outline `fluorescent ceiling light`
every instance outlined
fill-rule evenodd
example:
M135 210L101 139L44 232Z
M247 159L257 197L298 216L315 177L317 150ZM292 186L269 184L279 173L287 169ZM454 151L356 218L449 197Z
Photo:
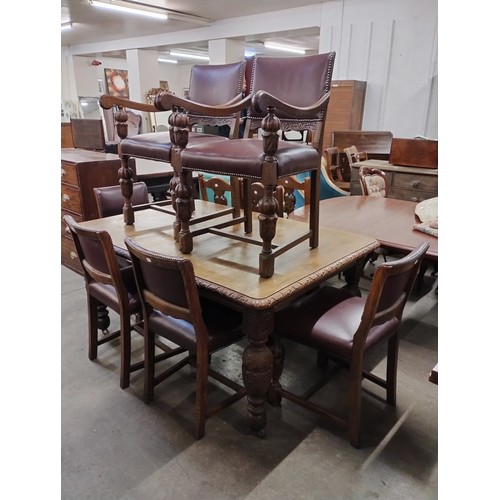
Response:
M305 53L305 49L282 45L271 42L264 42L264 46L267 48L271 49L280 50L288 52L293 53L304 55Z
M158 58L158 62L164 63L177 64L178 62L177 60L164 58Z
M209 56L199 55L194 54L171 51L168 53L172 56L177 57L191 58L192 59L208 61L210 60Z
M61 30L67 30L72 28L72 22L64 22L66 23L61 23Z
M150 17L158 19L167 20L169 16L165 13L154 12L149 10L145 10L124 6L118 4L101 2L99 1L89 0L90 4L96 7L104 8L117 11Z

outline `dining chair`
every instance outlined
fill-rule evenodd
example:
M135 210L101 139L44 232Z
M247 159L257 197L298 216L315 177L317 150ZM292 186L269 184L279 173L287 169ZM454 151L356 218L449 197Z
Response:
M240 213L241 205L241 201L244 197L243 188L243 179L239 178L239 188L236 193L230 182L236 177L226 178L215 176L206 178L204 174L200 173L197 178L200 195L200 199L207 201L212 200L216 203L227 206L230 199L232 203L237 215ZM279 183L273 193L274 198L277 200L277 213L278 217L283 217L286 212L287 217L295 208L297 203L295 191L301 191L305 206L310 203L310 180L308 177L301 181L292 176L279 179ZM265 194L265 186L260 182L253 182L250 187L251 205L253 211L260 212L260 204ZM209 190L212 190L212 196L209 196Z
M105 231L97 231L82 227L71 215L64 215L64 220L72 235L80 262L83 269L87 299L88 315L88 357L92 360L97 359L98 347L115 339L120 338L120 386L123 390L129 386L131 373L142 368L145 363L141 361L131 364L131 331L143 334L142 309L131 265L120 268L109 233ZM109 314L106 307L118 314L121 327L112 333L106 330L110 324ZM165 359L182 351L159 343L164 352L157 360ZM99 336L99 328L104 332ZM136 321L132 322L132 315Z
M234 209L234 215L237 216L240 214L241 204L241 200L239 183L237 178L233 177L232 178L216 176L208 176L200 172L197 177L200 199L204 201L211 201L224 206L232 205Z
M360 152L354 144L352 146L344 148L344 152L347 158L349 167L349 176L353 175L352 174L352 170L353 164L362 161L367 160L368 156L366 152L362 151Z
M348 177L344 174L340 160L340 152L338 147L329 147L324 149L323 153L323 157L326 163L326 170L329 175L330 180L339 188L345 191L350 192L350 176Z
M130 238L126 238L125 243L131 256L132 264L142 306L144 321L144 346L145 354L144 401L149 404L154 400L154 387L187 364L196 368L195 436L197 440L204 436L206 420L246 395L244 387L210 367L210 357L212 353L237 342L243 338L242 321L241 313L227 308L220 304L200 296L196 281L192 262L186 258L162 255L145 249ZM154 341L156 336L166 339L186 349L189 354L176 364L167 368L161 373L155 373L155 346ZM216 403L208 404L209 376L231 389L233 393Z
M122 191L120 185L113 186L97 187L93 189L96 200L99 218L113 216L122 213L124 202ZM140 205L146 205L150 203L149 195L147 189L147 185L141 181L139 182L133 182L133 188L132 195L130 200L133 207Z
M385 172L379 169L364 166L359 169L360 186L361 186L362 195L387 198L388 194L388 189Z
M259 216L259 239L252 237L252 210L249 195L244 195L243 216L234 218L234 224L244 223L244 231L249 242L261 244L259 259L259 276L267 278L273 275L275 258L303 241L309 240L309 246L314 249L319 243L319 176L325 115L330 97L330 88L335 52L316 55L297 57L265 57L257 56L253 59L249 95L236 104L216 107L197 106L170 94L159 94L156 101L158 108L169 109L173 107L196 110L206 115L237 113L247 107L244 138L210 143L191 144L187 121L182 112L173 113L171 123L177 148L171 159L172 166L179 175L179 183L176 189L177 212L179 217L178 225L174 229L174 235L182 253L187 254L193 250L193 236L189 227L192 213L186 179L187 173L194 171L241 177L244 183L244 192L248 193L252 182L262 182L266 189ZM277 203L272 194L280 178L309 172L311 179L311 205L309 227L305 232L280 247L273 244L277 221ZM292 130L308 131L312 138L312 143L279 140L280 133ZM214 224L208 231L218 227Z
M362 195L367 196L379 197L386 198L388 195L388 189L386 179L386 173L379 169L364 166L359 168L359 176ZM389 252L387 249L380 247L371 255L369 260L371 264L375 263L380 255L383 257L384 262L387 261L387 256Z
M309 176L305 177L301 180L296 176L288 176L278 179L278 186L283 186L283 199L284 207L283 211L287 216L297 208L298 204L297 196L301 196L302 200L301 206L311 204L311 179Z
M359 447L362 410L362 380L366 379L385 389L387 404L396 405L396 393L399 335L403 311L416 279L422 261L429 246L429 242L424 242L404 258L378 265L366 298L354 297L343 290L327 285L295 302L288 307L276 313L273 336L273 352L274 366L271 396L276 404L284 397L348 430L351 446ZM310 399L322 385L318 384L314 386L315 391L304 396L298 395L282 387L279 380L284 358L284 350L279 338L285 338L320 351L327 363L330 358L340 365L349 368L346 415ZM385 379L368 370L365 363L369 353L383 343L387 343Z
M152 113L167 111L175 111L169 117L169 124L179 110L176 106L158 107L156 103L161 95L173 95L166 91L157 95L154 104L146 104L107 94L100 97L100 106L106 110L118 105L119 110L115 115L117 132L121 140L118 146L118 151L122 164L119 174L125 203L123 211L125 224L133 224L135 219L131 198L133 191L133 171L129 164L130 158L140 158L170 163L173 144L182 145L184 141L179 133L174 131L146 133L127 137L127 108ZM190 81L187 99L181 102L194 103L207 106L215 106L241 100L246 61L219 65L194 65L191 70ZM239 111L222 116L216 113L209 116L192 109L186 108L183 125L191 130L195 124L217 126L230 125L230 137L237 137L239 130ZM229 141L226 137L200 132L190 131L190 146L203 143ZM192 178L186 180L186 198L190 197L193 191ZM178 173L170 181L170 190L172 195L178 182ZM191 208L194 203L190 200Z
M249 192L245 192L245 185L244 180L240 177L240 196L243 201L246 195L250 197L251 209L254 212L261 213L261 203L262 203L266 193L264 184L261 182L252 182L250 186ZM285 202L285 196L284 187L281 185L277 185L273 192L273 196L276 200L277 203L276 208L276 214L279 218L284 216Z
M124 206L124 200L121 185L112 186L98 187L93 189L97 205L99 218L114 216L123 212ZM171 204L170 200L163 200L151 202L149 196L147 186L144 182L140 181L134 183L131 199L131 203L134 210L159 207ZM115 251L117 258L120 267L132 265L127 251L119 247L115 247Z

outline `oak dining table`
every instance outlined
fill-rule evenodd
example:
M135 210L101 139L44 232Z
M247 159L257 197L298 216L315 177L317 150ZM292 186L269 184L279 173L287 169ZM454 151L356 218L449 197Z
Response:
M260 278L258 265L261 246L236 239L243 234L243 224L233 225L226 229L234 238L226 238L216 234L208 233L197 236L197 243L190 254L181 254L173 237L173 227L174 217L158 209L149 208L135 212L135 222L131 225L124 224L122 215L86 221L81 225L96 230L108 231L116 248L125 249L124 238L128 236L147 249L160 253L185 257L192 261L200 293L242 312L244 329L248 342L242 356L242 369L243 381L247 391L247 416L250 427L262 438L266 432L266 408L268 391L271 385L273 356L267 342L273 330L274 313L278 310L337 274L359 266L380 246L374 237L350 232L343 229L325 227L321 228L319 247L311 249L306 241L285 252L276 259L274 275L269 278ZM304 231L304 222L286 219L279 219L275 238L277 245L286 242L296 233ZM199 219L199 226L207 223L202 221L205 213L225 208L213 203L195 200L195 219ZM259 242L259 234L254 237ZM259 227L255 220L254 227Z

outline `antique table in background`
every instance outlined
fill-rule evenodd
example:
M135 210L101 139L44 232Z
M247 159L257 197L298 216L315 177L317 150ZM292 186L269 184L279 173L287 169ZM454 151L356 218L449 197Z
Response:
M201 293L243 312L243 327L249 342L243 354L242 364L243 380L248 393L248 417L250 426L261 436L265 435L266 417L266 396L271 383L272 365L272 353L267 343L273 328L274 312L333 276L354 267L363 262L379 245L373 237L356 234L336 229L323 228L320 234L320 245L315 249L310 249L307 242L298 245L276 259L274 276L266 279L260 277L258 267L260 246L210 234L197 236L197 243L191 254L181 254L173 237L173 217L157 210L148 209L135 212L135 225L125 225L122 215L83 222L84 227L107 231L116 247L125 248L124 239L127 235L144 247L160 253L185 257L192 261ZM297 231L304 232L303 223L279 218L275 240L278 244L289 239ZM225 208L209 202L196 200L196 218L202 217L206 212ZM236 235L244 232L240 224L226 229ZM254 220L254 228L259 224Z
M416 202L403 200L368 196L343 196L320 201L320 229L329 228L349 231L370 236L378 240L382 247L404 253L409 253L423 241L428 241L430 245L425 258L436 262L438 258L438 238L413 229L413 227L417 222L415 215ZM289 215L291 219L299 221L308 221L309 206L305 206L297 209Z

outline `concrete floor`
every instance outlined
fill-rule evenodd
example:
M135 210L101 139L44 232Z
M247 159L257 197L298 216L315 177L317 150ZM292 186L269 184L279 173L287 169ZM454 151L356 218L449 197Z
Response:
M246 399L241 400L208 421L204 438L197 442L193 437L194 374L188 366L155 388L155 403L146 406L142 401L142 373L133 373L130 387L124 391L119 388L119 346L112 343L100 347L98 359L92 363L87 357L87 317L83 278L62 266L62 329L61 498L65 500L80 499L242 499L252 500L273 499L438 499L438 387L428 381L428 374L438 359L438 302L436 293L437 279L427 272L422 290L413 294L406 308L401 333L397 407L386 407L381 400L366 393L363 402L362 449L352 449L343 430L286 400L280 408L267 407L267 437L257 438L246 426ZM318 374L313 351L288 343L282 384L298 392ZM214 355L213 362L235 377L241 377L241 355L246 343L242 343ZM321 400L344 394L346 378L342 371L315 396ZM142 337L134 336L134 356L140 356ZM212 398L221 394L220 386L212 385ZM371 282L365 277L360 284L365 292ZM384 366L375 354L374 364L382 371Z

